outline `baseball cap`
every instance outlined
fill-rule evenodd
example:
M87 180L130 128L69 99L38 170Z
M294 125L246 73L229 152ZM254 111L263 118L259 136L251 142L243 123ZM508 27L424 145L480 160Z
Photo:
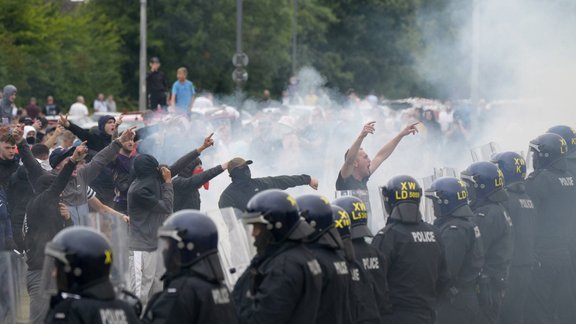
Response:
M243 158L237 157L229 161L228 165L228 169L227 167L229 173L234 169L239 167L243 167L243 166L252 164L254 162L251 160L244 160Z
M51 167L54 168L59 164L66 158L72 156L76 148L77 147L73 147L66 149L59 147L61 148L57 148L50 154L49 158L49 162Z
M158 57L153 57L150 59L150 63L160 63L160 61Z

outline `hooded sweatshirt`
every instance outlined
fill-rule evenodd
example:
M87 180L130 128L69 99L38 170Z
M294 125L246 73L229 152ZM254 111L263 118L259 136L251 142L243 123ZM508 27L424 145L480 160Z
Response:
M3 90L3 97L0 103L0 120L3 124L6 123L10 123L12 119L12 112L14 103L10 102L10 96L17 92L17 88L12 85L6 85Z
M157 249L157 232L168 215L172 213L173 209L173 198L174 194L172 184L164 182L158 170L159 164L157 160L151 155L143 154L135 158L133 163L135 179L128 191L128 216L130 217L129 234L129 249L139 251L153 251Z

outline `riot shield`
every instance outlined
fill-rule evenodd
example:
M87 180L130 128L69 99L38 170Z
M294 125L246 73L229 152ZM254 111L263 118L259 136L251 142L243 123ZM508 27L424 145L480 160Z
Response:
M25 276L26 267L23 255L21 255L11 252L0 252L0 323L9 323L26 322L28 319L26 315L26 305L28 302L25 293L26 289Z
M242 213L240 210L232 208L226 208L217 210L207 211L207 215L214 221L217 226L219 237L218 248L221 262L225 276L226 283L231 290L237 280L248 267L252 258L256 253L251 237L247 232L245 228L239 219Z
M444 177L452 177L459 178L459 174L458 174L456 169L455 168L445 167L442 167L438 168L434 168L434 172L433 179L432 181L439 178Z
M388 215L386 213L383 207L383 217L377 217L370 203L370 192L367 190L342 190L335 192L335 199L346 196L353 196L358 198L363 201L366 207L368 215L368 227L373 234L377 233L381 229L385 226L385 223ZM381 190L379 187L378 196L383 196L380 194Z
M424 221L428 223L433 224L435 218L433 206L433 202L427 198L423 194L423 198L421 199L420 210L423 216ZM424 191L428 189L431 185L433 181L437 179L437 177L433 175L422 179L422 187Z
M113 260L111 272L111 280L114 286L120 289L128 289L129 285L128 236L128 224L118 217L119 216L97 213L91 213L89 218L91 227L93 227L107 237L111 245L113 253Z
M486 144L478 147L476 147L471 150L471 154L473 162L486 161L490 161L491 158L493 154L499 152L500 150L498 144L493 142L490 142Z

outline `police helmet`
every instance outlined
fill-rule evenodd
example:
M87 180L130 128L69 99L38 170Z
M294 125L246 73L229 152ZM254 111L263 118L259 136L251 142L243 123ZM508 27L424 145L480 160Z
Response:
M531 141L529 145L533 160L534 168L535 170L547 168L551 164L563 158L568 152L568 148L566 140L559 135L550 133L541 135Z
M386 186L382 187L382 192L385 208L391 219L397 219L406 222L418 222L422 219L419 209L419 205L422 195L422 189L417 181L413 177L406 175L394 176L389 180Z
M468 217L473 215L468 203L468 194L466 185L463 181L453 177L444 177L433 181L429 189L425 190L425 196L433 201L434 211L436 217L455 216Z
M373 235L367 225L368 218L368 214L366 206L363 201L356 197L352 196L345 196L337 199L333 201L333 204L342 208L349 215L351 222L351 238L356 239L364 237L372 237Z
M302 217L315 229L316 233L323 233L334 226L332 216L332 212L329 200L323 196L310 194L298 197L296 201Z
M45 254L52 262L51 266L55 264L56 270L56 282L59 290L66 292L78 292L88 285L109 279L113 258L112 249L108 240L100 233L90 228L81 226L77 226L67 228L59 232L45 247Z
M470 204L474 205L478 202L488 199L495 202L505 201L507 198L507 193L503 190L504 186L504 175L497 165L486 161L472 163L466 170L461 172L461 179L467 184Z
M334 225L340 235L341 239L349 239L351 236L351 223L350 218L347 212L342 208L338 206L333 204L331 206L332 214Z
M492 156L491 162L496 164L502 172L504 176L504 180L507 186L508 185L518 182L521 182L525 180L527 172L527 168L525 159L519 154L514 152L500 152L502 153L497 153Z
M218 252L218 232L215 223L205 214L197 210L182 210L175 213L168 218L158 232L158 238L166 240L169 245L163 252L164 254L165 263L175 262L179 268L189 267L197 261Z
M568 153L571 153L576 152L576 130L568 126L562 125L558 125L548 129L547 133L552 133L560 136L566 141L568 149Z
M283 191L275 189L271 189L260 192L250 199L247 205L246 212L242 217L243 221L247 224L265 224L267 229L271 232L276 242L280 242L286 239L301 240L314 233L314 229L301 218L296 200L294 197Z

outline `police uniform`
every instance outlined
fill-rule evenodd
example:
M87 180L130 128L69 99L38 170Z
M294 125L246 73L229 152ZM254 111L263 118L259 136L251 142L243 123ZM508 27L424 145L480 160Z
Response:
M296 199L300 214L315 231L307 239L307 247L320 265L322 272L322 293L316 323L321 324L325 323L344 324L351 323L352 319L349 300L350 296L350 274L347 262L338 252L344 245L334 224L331 205L327 198L319 195L307 194Z
M57 323L82 324L91 323L106 324L110 323L125 324L140 323L132 307L127 303L116 298L113 288L109 282L106 282L97 284L82 291L81 294L62 294L52 299L52 307L46 319L46 324Z
M143 317L143 323L160 324L179 323L198 324L202 323L223 324L232 324L237 323L236 313L227 287L223 284L224 276L218 254L218 230L214 222L205 214L196 210L182 210L170 216L158 231L160 253L162 254L166 272L162 279L164 283L164 289L152 297L148 303L146 312Z
M231 298L228 288L215 278L208 273L201 274L196 271L188 271L166 281L164 291L154 295L148 304L148 309L143 318L143 323L163 323L167 324L172 323L237 323L236 313Z
M424 222L418 208L422 191L413 178L408 176L399 176L391 179L383 190L385 206L390 215L386 227L375 236L372 245L382 253L387 261L387 276L389 287L392 312L381 319L383 323L415 323L430 324L435 322L435 308L438 296L447 288L448 280L444 250L439 231L433 226Z
M572 314L575 304L569 283L572 279L573 273L570 260L570 244L574 234L571 225L574 221L574 212L576 208L576 189L573 175L562 169L548 168L550 169L537 170L528 177L526 184L527 193L531 197L537 212L535 244L535 250L538 266L534 269L525 319L527 323L553 323L555 315L564 323L570 323L574 318Z
M356 197L350 196L344 196L335 200L333 204L343 209L349 215L351 222L350 238L353 246L355 263L359 265L361 270L363 270L368 283L359 283L353 284L354 289L361 285L372 287L367 291L358 291L354 294L357 296L358 307L367 307L369 310L373 306L369 299L374 297L381 318L390 312L390 306L388 294L388 285L386 273L387 263L383 254L367 242L372 239L373 235L367 226L368 218L367 208L363 201ZM367 316L367 318L373 318L373 316Z
M233 298L237 308L239 323L260 324L281 323L290 324L315 323L320 305L322 289L322 270L320 264L302 242L315 231L302 219L295 199L283 191L271 189L261 192L252 197L247 205L246 211L241 220L246 224L253 224L260 232L254 236L258 253L236 284L233 291ZM266 244L259 245L264 237Z
M61 231L46 245L43 272L43 278L52 278L59 290L57 294L51 298L50 310L46 318L46 323L59 323L106 324L111 323L124 324L139 323L135 310L130 304L117 298L109 277L113 259L112 249L107 239L100 233L92 229L84 227L70 227ZM41 289L50 289L50 283L46 282Z
M535 265L534 247L536 212L535 206L530 198L525 192L525 183L515 183L506 186L509 198L505 205L513 224L514 244L514 249L510 267L506 292L502 306L502 311L500 317L500 324L508 324L523 323L524 307L531 280L532 267Z
M341 206L332 205L332 212L336 230L337 230L342 240L342 248L339 252L346 260L350 274L350 283L349 281L350 291L349 300L351 315L351 319L350 323L375 324L379 324L381 321L378 299L376 297L376 291L378 287L373 279L363 265L357 261L356 254L351 236L351 221L347 212ZM383 279L384 285L381 281L380 287L387 287L385 274ZM358 243L363 245L369 246L361 239ZM388 305L387 301L379 304L382 305ZM386 313L383 308L382 313ZM377 256L382 256L378 253Z
M322 271L318 262L310 252L302 243L294 242L287 242L269 256L262 259L253 260L252 264L239 279L233 291L233 297L236 305L240 323L260 324L279 323L293 324L310 323L315 323L320 303L322 288Z

